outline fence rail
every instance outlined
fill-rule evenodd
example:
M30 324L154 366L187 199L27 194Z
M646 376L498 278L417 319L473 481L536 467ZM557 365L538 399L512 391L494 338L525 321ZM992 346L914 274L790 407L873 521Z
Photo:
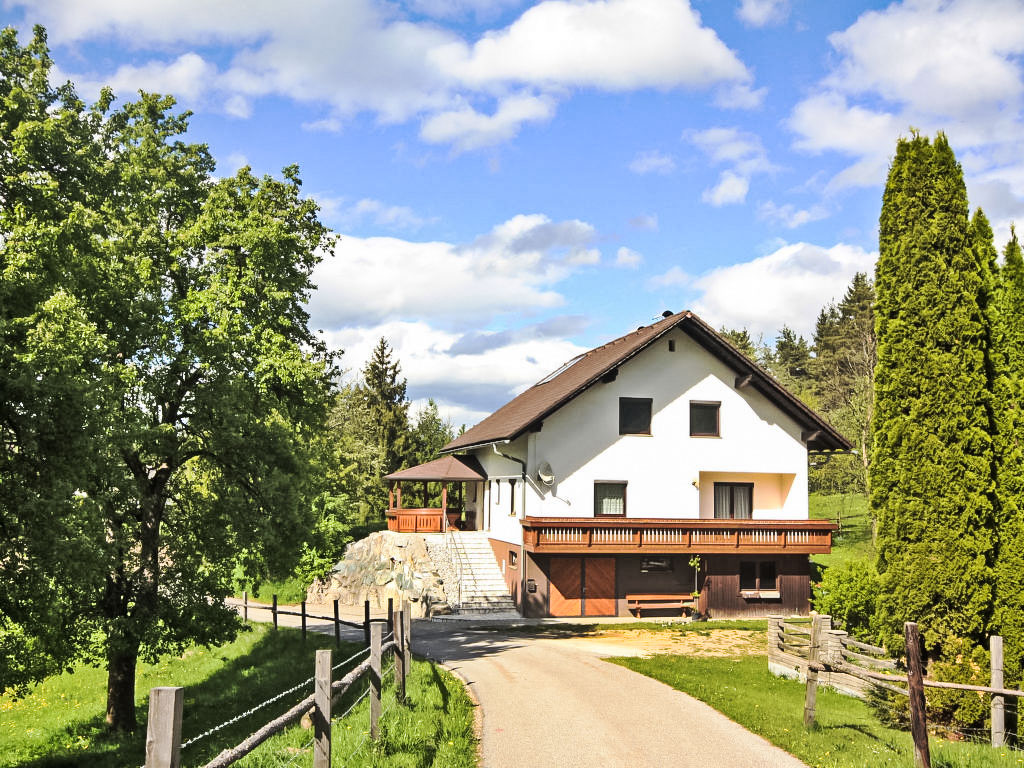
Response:
M224 750L203 768L226 768L247 755L268 739L295 724L310 711L315 731L313 741L313 768L329 768L331 761L331 709L338 699L364 678L369 680L370 716L369 737L375 741L378 737L384 676L382 663L389 653L393 658L394 681L397 701L406 703L406 685L411 665L411 616L407 602L385 620L375 619L366 622L370 638L368 648L332 667L331 650L317 650L314 676L295 687L283 692L237 716L184 743L181 738L184 688L159 687L151 690L147 732L145 768L180 768L182 750L203 738L312 683L315 691L277 717L266 723L237 745ZM369 656L338 680L332 680L333 671L363 655ZM385 624L389 630L385 635ZM354 705L342 717L350 712Z
M925 715L924 688L931 688L985 693L991 696L991 745L1002 748L1006 742L1004 707L1006 696L1024 698L1024 691L1004 688L1003 683L1003 640L998 636L990 637L991 685L986 686L929 680L924 677L917 625L913 622L905 623L906 674L896 674L904 665L888 656L884 648L852 639L843 631L832 629L830 615L813 616L810 627L776 616L769 616L768 637L768 662L770 671L777 675L802 679L806 684L805 707L805 725L812 726L815 721L817 685L822 684L862 698L874 687L909 697L912 729L915 747L915 766L926 768L930 766Z
M242 613L244 619L248 620L249 609L271 611L274 629L278 629L278 617L284 615L301 617L301 627L303 639L307 636L307 620L312 619L333 622L336 646L340 647L341 638L340 631L342 626L363 630L364 636L364 645L370 646L370 628L373 623L382 623L387 625L387 632L393 632L392 619L394 612L394 598L388 598L386 617L372 617L370 600L364 600L364 618L362 622L357 622L340 619L339 599L333 600L333 616L309 613L306 608L306 601L301 601L299 612L279 607L277 594L272 594L272 604L249 602L248 592L243 592Z

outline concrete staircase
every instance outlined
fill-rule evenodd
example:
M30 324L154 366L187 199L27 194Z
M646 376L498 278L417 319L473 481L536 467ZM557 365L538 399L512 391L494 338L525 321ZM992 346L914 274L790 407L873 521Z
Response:
M458 611L459 615L490 615L497 614L518 616L514 602L509 592L485 532L451 532L449 536L449 547L453 562L462 568L461 597Z

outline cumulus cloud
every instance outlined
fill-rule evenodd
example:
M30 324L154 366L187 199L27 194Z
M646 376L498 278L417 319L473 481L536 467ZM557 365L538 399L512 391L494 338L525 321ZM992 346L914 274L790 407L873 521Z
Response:
M783 22L789 15L789 0L742 0L736 12L737 17L746 25L754 27L762 27Z
M546 332L535 326L514 331L494 345L481 344L475 347L467 341L461 350L458 346L464 335L451 331L439 329L423 321L394 321L360 324L328 331L324 336L329 345L345 351L344 359L354 373L361 369L379 338L385 337L395 350L409 384L408 395L415 403L431 397L438 403L441 415L456 424L471 426L568 360L587 350L553 332L560 321L567 330L580 327L583 321L555 318Z
M524 124L550 119L559 100L570 96L573 87L615 91L655 88L721 89L720 98L739 104L758 100L749 69L684 0L603 0L596 2L546 0L529 8L507 26L488 30L471 40L416 14L449 19L471 13L483 19L497 7L482 0L412 0L411 7L365 0L337 0L288 5L270 0L169 0L141 3L130 0L107 0L85 4L72 0L51 0L40 4L14 0L9 5L30 9L34 20L46 25L54 45L112 40L140 51L178 46L226 46L226 63L219 67L191 51L174 61L155 61L141 67L124 67L112 73L79 74L71 79L174 92L199 103L216 103L236 117L250 114L251 100L272 95L328 107L328 115L305 125L310 130L336 130L356 113L369 112L384 124L419 119L423 141L450 144L462 152L513 139Z
M1024 105L1024 79L1019 60L1024 51L1024 5L1014 0L909 0L863 14L849 27L828 37L834 52L833 66L810 93L795 106L786 124L795 134L794 147L812 153L834 152L850 157L850 164L833 177L826 188L830 192L857 186L876 186L884 183L887 166L897 138L913 125L928 134L945 129L959 155L972 155L979 160L968 172L969 190L973 180L990 173L1011 184L1016 196L1024 195L1024 188L1010 179L1024 162L1019 156L1008 163L1002 158L1024 139L1021 110Z
M639 253L627 247L624 246L619 248L616 254L615 266L623 268L636 269L643 263L643 256Z
M813 335L815 318L823 303L832 298L841 296L857 271L872 273L878 252L868 252L859 247L840 243L829 248L802 242L782 246L773 252L750 261L714 269L694 280L691 286L701 293L693 305L695 311L716 327L748 328L752 333L774 336L784 324L806 336Z
M579 220L556 222L543 215L519 215L493 228L490 232L464 245L441 242L416 242L388 237L359 238L345 235L336 247L335 256L319 264L312 280L319 286L309 304L313 325L324 328L383 322L389 319L424 319L450 327L481 326L500 314L537 312L561 306L565 299L554 287L582 266L595 263L601 255L589 245L596 235L592 226Z
M656 150L640 152L629 164L629 169L634 173L642 175L651 173L668 174L672 172L675 168L675 162L672 157L664 154Z

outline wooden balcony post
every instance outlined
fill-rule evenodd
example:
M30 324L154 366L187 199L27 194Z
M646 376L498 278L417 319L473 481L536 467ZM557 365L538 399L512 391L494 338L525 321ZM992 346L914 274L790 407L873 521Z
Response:
M445 516L447 512L447 507L448 487L447 483L443 482L442 481L441 502L442 516ZM426 507L426 501L424 505Z
M402 487L401 482L397 482L397 509L402 510Z

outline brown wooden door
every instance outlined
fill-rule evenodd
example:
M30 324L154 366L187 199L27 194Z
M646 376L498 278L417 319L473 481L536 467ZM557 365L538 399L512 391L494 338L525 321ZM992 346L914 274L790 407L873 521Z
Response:
M582 558L574 557L552 557L550 561L549 576L549 612L551 616L580 616L582 612Z
M616 616L616 598L615 589L616 579L615 558L611 557L598 558L590 557L585 559L584 574L585 587L584 591L585 601L585 616Z

